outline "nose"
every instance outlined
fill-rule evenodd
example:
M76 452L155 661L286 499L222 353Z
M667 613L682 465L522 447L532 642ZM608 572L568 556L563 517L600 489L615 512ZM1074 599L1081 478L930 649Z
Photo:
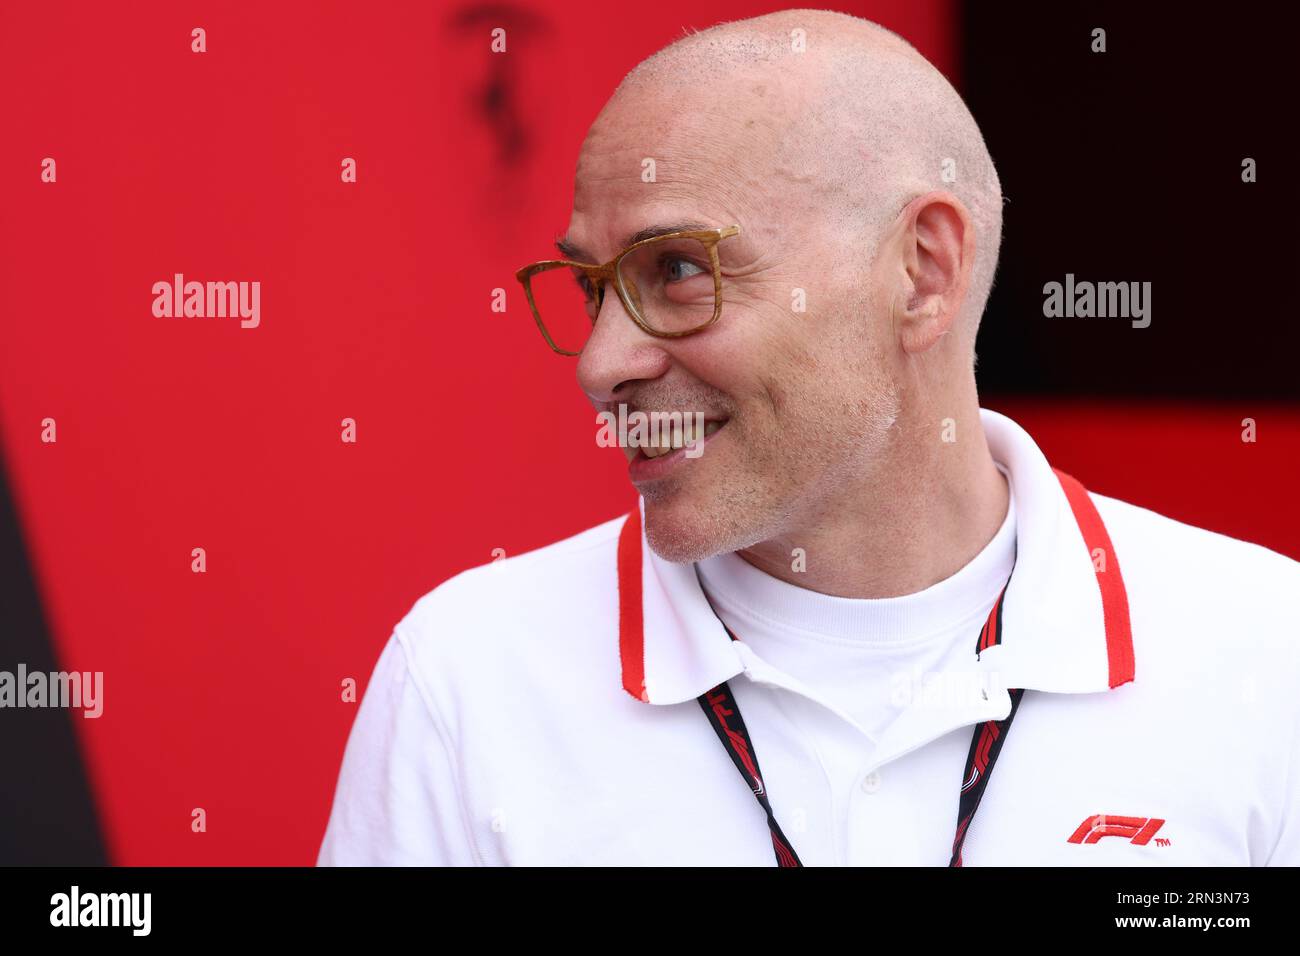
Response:
M661 346L664 341L646 333L632 320L612 285L607 284L603 301L592 331L580 355L577 367L578 383L592 402L599 403L612 403L625 396L635 382L655 379L667 373L671 363L670 354Z

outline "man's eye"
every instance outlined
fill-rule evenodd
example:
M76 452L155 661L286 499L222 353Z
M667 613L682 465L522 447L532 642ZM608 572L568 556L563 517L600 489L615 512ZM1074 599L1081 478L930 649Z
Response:
M662 264L664 279L669 282L681 281L703 273L705 270L689 259L678 257L666 257Z

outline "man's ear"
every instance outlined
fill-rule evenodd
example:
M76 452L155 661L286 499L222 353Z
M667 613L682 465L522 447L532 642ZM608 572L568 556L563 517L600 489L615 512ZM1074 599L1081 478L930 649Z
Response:
M946 191L934 191L915 198L900 214L892 236L899 258L896 276L904 285L895 299L893 321L901 345L907 352L918 353L927 350L952 329L965 299L970 280L975 249L974 229L970 214L957 197Z

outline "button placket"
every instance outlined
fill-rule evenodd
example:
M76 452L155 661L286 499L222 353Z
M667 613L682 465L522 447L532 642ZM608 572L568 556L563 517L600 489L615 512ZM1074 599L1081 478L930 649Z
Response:
M876 742L858 723L789 675L767 663L748 646L737 640L734 644L743 666L743 674L753 684L776 692L773 701L803 742L807 753L821 769L825 783L826 821L835 821L830 838L836 865L854 865L853 856L856 804L859 794L859 775L848 769L855 763L874 756ZM839 719L826 720L827 713Z

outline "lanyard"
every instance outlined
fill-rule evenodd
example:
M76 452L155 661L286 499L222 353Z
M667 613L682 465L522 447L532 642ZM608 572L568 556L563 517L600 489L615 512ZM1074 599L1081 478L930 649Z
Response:
M726 681L696 698L734 764L766 815L778 867L802 867L801 861L775 818L761 773L756 752L737 703ZM1022 697L1024 689L1011 689L1010 694L1012 705L1008 716L1001 720L989 720L975 726L961 782L958 818L949 867L960 867L962 846ZM1004 586L980 632L976 650L977 661L981 651L1001 643ZM722 622L731 640L738 641L736 635Z

